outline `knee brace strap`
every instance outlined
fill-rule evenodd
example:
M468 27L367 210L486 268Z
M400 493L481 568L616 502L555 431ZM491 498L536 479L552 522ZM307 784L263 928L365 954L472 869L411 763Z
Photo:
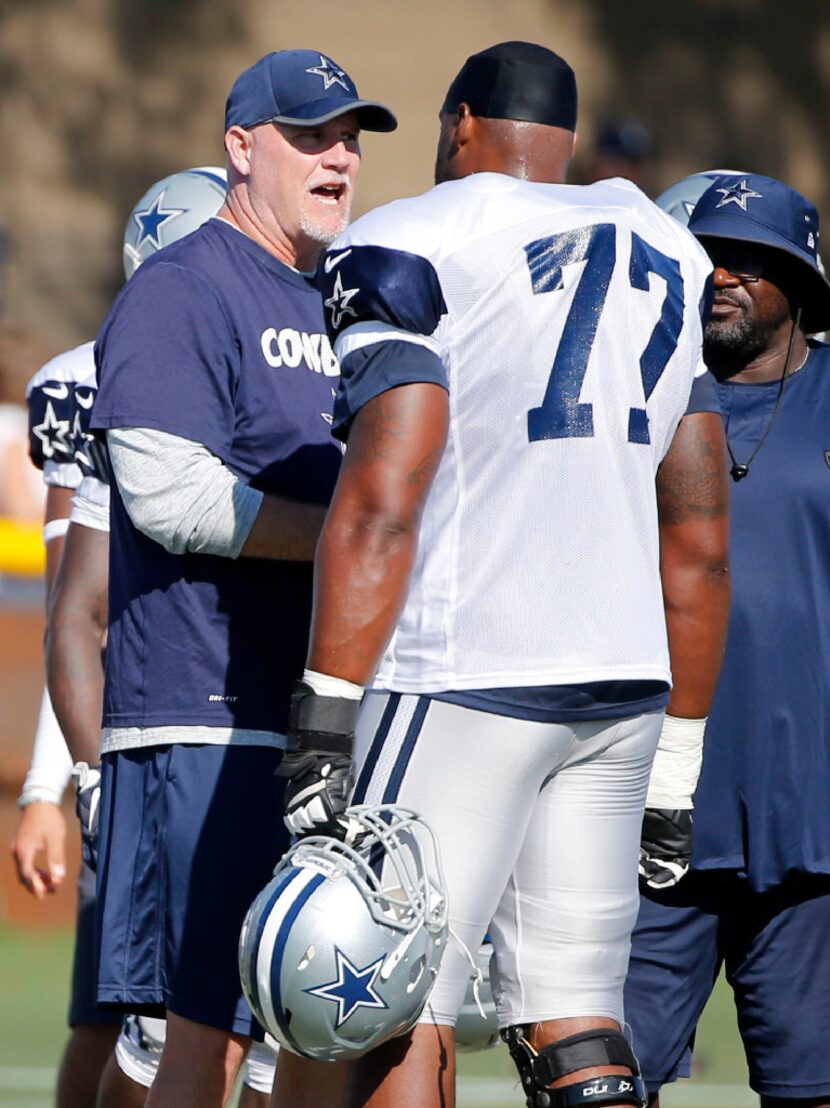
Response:
M578 1104L589 1104L597 1108L607 1105L629 1105L640 1108L646 1104L646 1095L637 1060L621 1033L605 1029L582 1032L536 1051L525 1036L525 1027L515 1026L503 1030L501 1034L517 1067L525 1094L528 1108L570 1108ZM551 1089L549 1083L580 1069L622 1064L632 1070L632 1075L609 1075L591 1078Z

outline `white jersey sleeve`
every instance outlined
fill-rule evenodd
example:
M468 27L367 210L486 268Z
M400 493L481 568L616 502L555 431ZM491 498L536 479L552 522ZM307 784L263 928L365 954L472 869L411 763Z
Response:
M671 681L660 576L655 476L689 400L693 379L703 373L701 312L705 309L712 264L689 232L659 210L632 183L617 179L585 187L529 183L496 174L477 174L377 210L354 223L329 249L319 274L325 309L343 371L335 409L335 429L344 435L356 411L377 392L421 379L443 383L450 395L450 437L423 514L418 553L406 605L375 679L376 687L418 692L632 680Z
M110 528L110 486L96 477L86 476L81 481L72 500L70 515L70 522L96 530L108 533Z

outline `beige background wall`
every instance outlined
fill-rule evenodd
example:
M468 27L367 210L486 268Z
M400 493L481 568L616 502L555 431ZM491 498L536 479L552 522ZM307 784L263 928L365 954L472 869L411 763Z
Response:
M367 136L358 211L431 184L437 108L450 79L468 54L505 38L540 40L566 56L576 68L581 90L581 139L589 143L595 119L610 112L632 112L651 129L656 141L655 186L661 188L688 172L723 163L786 177L828 209L830 170L830 0L689 0L661 5L649 0L342 0L1 0L0 5L0 221L11 232L13 251L6 275L6 304L1 323L16 328L23 347L34 341L50 353L93 336L120 281L120 236L128 211L150 182L175 169L222 160L221 123L225 93L236 74L268 49L301 46L328 51L353 74L363 94L387 100L399 112L401 129L392 137Z

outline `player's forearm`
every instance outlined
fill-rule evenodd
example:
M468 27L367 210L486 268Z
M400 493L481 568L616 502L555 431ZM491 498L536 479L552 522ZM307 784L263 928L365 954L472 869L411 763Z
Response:
M359 412L352 425L348 448L315 559L315 590L309 658L310 669L365 685L371 678L394 631L406 597L417 548L421 516L446 443L448 428L448 400L446 390L428 382L394 388L370 400Z
M48 686L54 709L73 761L85 761L93 764L100 761L100 749L104 678L102 663L103 636L100 625L85 612L59 603L54 606L48 630L46 656Z
M48 610L49 599L61 559L74 489L48 485L44 517L44 539L46 550L46 570L45 574Z
M729 524L726 444L720 415L702 412L683 417L659 470L657 480L661 554L661 574L674 688L668 708L669 714L686 719L701 719L708 714L722 661L727 625L730 590L728 563L728 536Z
M727 628L730 592L730 581L726 556L701 565L672 567L668 572L664 569L664 597L673 682L668 711L671 715L692 719L700 719L708 715L714 695L722 662Z
M240 553L241 557L294 561L312 561L326 514L326 508L320 505L306 504L266 494Z
M315 593L312 635L308 659L309 668L362 685L369 682L392 635L405 600L409 579L417 549L417 530L403 527L380 515L351 514L341 500L327 520L318 548L315 566Z

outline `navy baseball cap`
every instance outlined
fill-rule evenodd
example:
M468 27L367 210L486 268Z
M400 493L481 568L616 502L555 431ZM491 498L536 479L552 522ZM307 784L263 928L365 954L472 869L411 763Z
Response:
M346 112L355 111L364 130L390 132L397 128L397 119L389 109L380 103L361 99L354 83L347 73L328 56L317 51L303 50L283 50L269 53L240 75L233 84L226 103L225 130L235 125L247 128L270 121L299 125L324 123Z
M760 244L780 250L801 263L800 275L803 282L799 287L803 327L808 334L830 328L830 285L818 264L819 218L815 206L797 191L776 179L754 174L720 177L700 196L689 221L688 228L697 238L720 238Z

